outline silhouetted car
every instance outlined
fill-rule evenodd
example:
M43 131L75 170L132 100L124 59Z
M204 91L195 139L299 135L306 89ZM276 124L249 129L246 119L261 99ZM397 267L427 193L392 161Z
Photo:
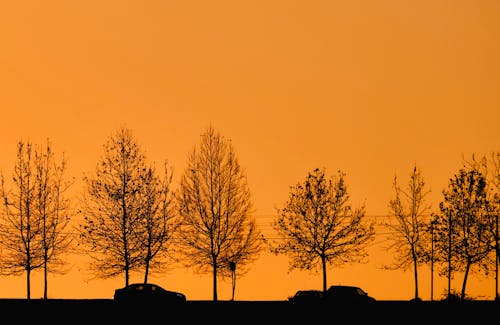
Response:
M322 302L324 297L324 295L323 291L319 290L298 290L294 295L294 296L288 298L289 302L300 303L315 303Z
M149 283L146 284L142 283L133 283L125 287L116 289L114 293L114 300L118 302L126 302L149 303L181 303L186 302L186 297L183 293L167 290L158 285Z
M374 297L369 296L367 292L360 288L356 286L337 285L333 285L329 287L324 296L324 299L329 302L346 303L369 303L377 301Z

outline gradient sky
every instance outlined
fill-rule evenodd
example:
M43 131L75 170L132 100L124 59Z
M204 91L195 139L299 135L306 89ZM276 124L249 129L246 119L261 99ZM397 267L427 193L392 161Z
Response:
M387 215L394 174L406 182L414 162L421 170L430 190L429 203L436 209L449 179L461 167L462 157L500 150L500 2L495 0L335 1L262 0L242 1L167 1L89 0L31 1L2 1L0 8L0 169L8 178L11 174L18 139L41 143L50 137L56 152L66 152L70 175L76 179L72 191L80 192L84 173L93 172L107 137L120 126L129 126L152 162L168 159L175 168L175 183L182 172L187 155L209 123L232 141L249 181L258 221L266 235L272 236L269 224L288 196L290 186L303 179L314 167L323 167L332 174L339 169L345 171L353 207L365 204L368 216ZM282 300L302 288L322 288L321 275L297 271L288 273L288 257L264 254L246 276L237 280L236 299ZM413 297L413 273L382 271L379 266L390 260L378 240L372 248L370 263L328 270L329 284L357 284L377 299L409 299ZM88 279L84 264L76 256L71 273L49 278L49 298L111 298L115 288L124 285L124 279L101 281ZM188 299L212 299L211 278L180 268L149 280L165 287L184 292ZM0 278L0 297L26 297L25 276ZM468 291L472 296L493 297L494 279L470 278ZM420 297L429 299L429 269L421 268ZM41 275L33 275L32 297L42 297L43 287ZM231 292L229 280L219 287L219 299L230 299ZM436 279L435 298L445 293L446 283ZM460 290L461 275L453 288Z

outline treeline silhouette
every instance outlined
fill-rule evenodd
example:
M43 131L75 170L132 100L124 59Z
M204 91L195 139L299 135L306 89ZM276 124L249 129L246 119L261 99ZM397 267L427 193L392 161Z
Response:
M433 282L434 272L449 279L445 300L471 300L466 291L468 276L476 271L495 276L495 301L498 297L499 240L498 219L500 208L500 151L463 161L463 167L451 177L437 211L431 211L423 174L415 163L405 187L395 175L393 184L394 196L389 203L389 214L383 222L377 223L366 215L365 205L353 206L345 179L346 174L340 170L331 177L323 167L308 172L304 180L290 187L289 197L270 224L276 235L265 236L252 214L253 204L245 173L239 162L233 143L210 126L202 133L199 143L188 153L186 166L177 188L172 188L173 168L166 160L160 168L149 160L130 129L122 127L111 134L104 144L103 151L94 171L83 178L84 188L77 201L68 197L68 190L75 181L67 177L67 161L54 153L49 140L43 146L23 141L18 142L13 174L7 183L3 174L1 181L2 210L0 216L0 271L2 276L26 275L26 299L31 300L31 272L41 270L44 275L44 299L48 298L48 273L53 272L66 273L65 253L85 254L91 258L88 267L97 278L123 277L127 286L132 272L143 274L146 284L151 273L160 273L177 265L212 275L213 301L218 301L217 290L218 278L232 279L232 301L235 293L236 279L245 275L263 251L289 256L290 269L312 270L318 268L322 269L323 291L328 287L327 272L328 267L365 261L369 258L367 250L378 234L375 227L384 227L388 250L394 253L394 263L384 266L388 269L412 270L414 274L414 301L420 301L418 268L423 265L430 266ZM451 287L451 278L458 273L464 274L459 293Z

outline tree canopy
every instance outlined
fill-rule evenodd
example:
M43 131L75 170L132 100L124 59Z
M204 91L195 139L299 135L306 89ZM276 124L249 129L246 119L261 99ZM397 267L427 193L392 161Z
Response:
M327 289L327 265L341 266L347 263L362 262L367 255L366 247L374 238L374 228L373 222L366 222L364 205L358 208L352 208L344 177L345 173L339 170L335 177L328 178L324 169L317 168L307 174L305 180L291 187L289 199L278 212L278 218L273 222L273 226L280 239L271 242L271 251L277 254L284 254L290 257L289 268L294 269L316 270L319 266L323 272L323 291Z

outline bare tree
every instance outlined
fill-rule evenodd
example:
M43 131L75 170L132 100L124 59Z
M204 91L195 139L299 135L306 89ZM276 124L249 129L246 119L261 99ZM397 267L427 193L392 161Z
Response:
M420 300L418 289L418 264L427 262L427 251L426 247L427 241L428 220L427 219L430 208L426 201L426 197L429 191L425 189L425 183L420 171L415 164L409 179L408 186L405 190L398 185L397 176L394 177L393 186L395 192L395 196L389 203L390 215L391 217L388 222L383 224L389 231L388 239L391 243L386 249L395 253L395 262L385 266L386 269L407 270L413 266L414 282L414 300Z
M430 237L428 242L429 246L426 262L430 265L430 299L432 302L434 299L434 267L440 255L436 255L435 250L436 236L437 226L439 223L439 215L438 217L434 211L431 215L430 220L428 224L427 232Z
M439 260L447 262L447 266L443 268L442 273L447 273L448 283L448 299L451 299L451 280L454 272L464 272L460 299L464 299L466 295L466 285L469 274L474 271L488 271L489 265L486 257L491 253L493 237L489 230L490 222L490 217L486 189L486 182L484 177L479 171L461 169L450 181L448 189L443 191L444 200L440 204L440 213L436 215L437 235L437 251L441 256ZM472 268L477 265L477 269Z
M17 157L12 179L13 183L13 191L7 191L3 175L1 192L4 211L0 224L0 245L2 249L1 268L2 274L11 275L20 275L26 272L27 288L27 299L31 299L31 272L42 267L44 271L44 298L47 299L48 285L48 273L62 273L66 272L61 267L65 264L61 256L68 250L71 240L69 234L65 231L70 219L69 202L63 195L69 183L64 180L64 173L66 166L64 158L60 162L57 162L49 140L44 148L35 149L31 142L19 141L17 147Z
M4 212L0 228L0 243L2 247L1 272L6 275L20 275L26 272L26 277L27 299L31 299L31 272L43 265L42 250L40 243L37 239L41 232L41 225L40 220L33 214L35 203L35 183L33 172L32 143L28 142L19 141L17 148L17 156L12 179L14 189L11 193L6 189L3 176L2 177L2 195Z
M336 177L327 178L324 170L317 168L308 174L304 182L291 187L290 196L283 209L278 209L278 218L271 224L281 238L270 243L272 252L276 254L286 254L291 258L289 266L290 270L295 269L313 270L319 266L323 273L323 291L327 290L327 265L340 266L347 263L362 262L367 255L366 249L368 245L374 238L374 224L370 222L364 222L365 213L364 206L353 210L349 201L350 199L344 179L345 174L339 171Z
M94 271L97 278L112 278L125 273L125 285L129 285L130 272L139 272L144 266L145 270L144 278L146 282L151 266L155 267L154 261L162 257L171 235L167 223L171 218L170 195L170 175L163 181L156 176L155 168L147 166L145 156L130 129L122 127L109 137L104 146L104 154L98 163L94 176L84 178L86 186L82 202L83 221L80 225L81 242L91 259L90 268Z
M148 277L151 270L163 272L169 267L166 261L175 261L175 246L173 245L180 225L181 220L176 210L173 191L171 187L173 171L166 162L164 168L164 177L160 178L156 173L154 166L149 167L148 171L144 180L144 187L141 194L142 196L141 229L138 233L143 242L143 254L142 261L144 265L144 283L148 283Z
M41 223L41 232L40 236L41 246L43 250L44 293L43 295L44 299L48 299L48 275L49 271L52 273L64 274L68 271L62 267L67 264L61 257L62 253L68 252L73 239L72 235L67 231L72 215L69 199L65 197L65 193L72 183L64 179L67 165L64 155L60 162L57 162L49 140L44 148L35 151L35 196L36 200L35 211Z
M488 155L484 155L478 158L474 154L470 160L464 159L464 165L466 168L473 169L485 175L487 183L486 185L491 217L490 218L490 230L494 239L493 244L493 253L492 262L495 266L495 300L500 300L499 287L499 276L500 254L500 239L499 226L500 204L500 151L492 152Z
M212 272L213 288L213 300L217 302L217 277L231 277L233 268L239 275L245 274L250 264L257 259L263 248L263 238L256 226L255 220L251 215L252 205L250 192L245 175L239 163L232 143L210 126L201 136L199 147L195 146L188 158L186 169L181 178L179 199L180 213L183 218L183 224L180 238L185 258L184 263L186 267L190 267L201 273L207 273Z

